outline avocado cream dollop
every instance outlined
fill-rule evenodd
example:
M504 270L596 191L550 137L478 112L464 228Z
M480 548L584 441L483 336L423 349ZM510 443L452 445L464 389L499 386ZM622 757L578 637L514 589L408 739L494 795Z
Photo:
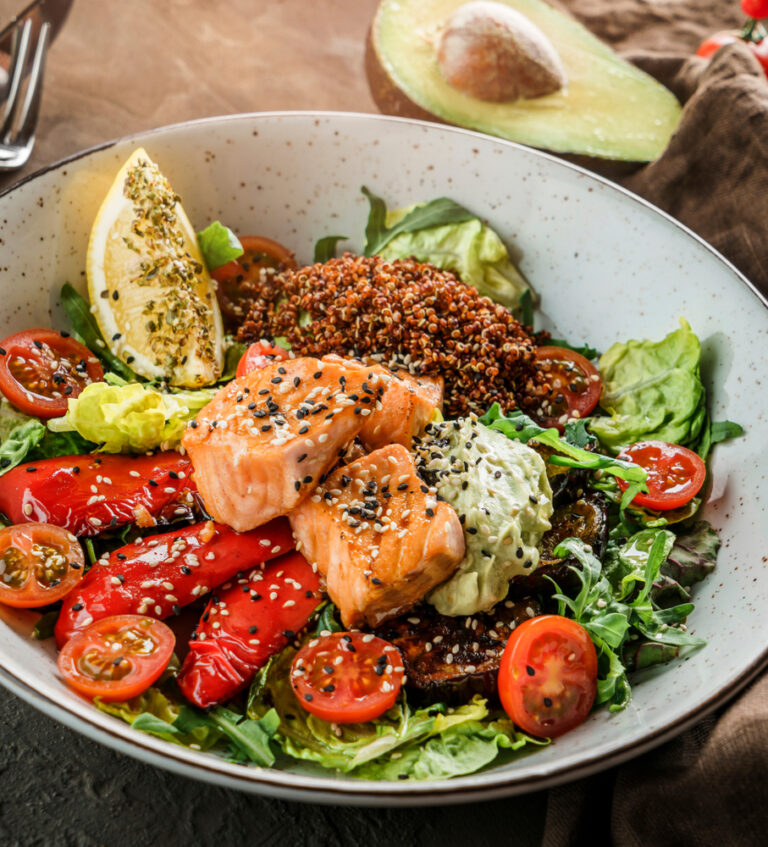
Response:
M539 560L538 547L544 532L550 528L549 518L552 514L552 493L543 459L531 448L484 426L474 417L431 424L423 438L414 447L421 470L435 486L439 495L456 509L464 528L466 545L465 558L453 576L430 593L426 599L441 613L448 615L469 615L490 609L507 596L510 578L529 573L537 567Z

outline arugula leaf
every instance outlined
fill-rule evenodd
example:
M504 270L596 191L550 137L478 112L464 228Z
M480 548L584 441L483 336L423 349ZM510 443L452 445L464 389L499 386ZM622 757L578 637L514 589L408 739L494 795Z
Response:
M211 271L228 263L243 255L244 250L237 236L227 227L217 220L196 235L207 269Z
M334 633L344 631L344 628L338 620L337 615L338 610L334 604L329 601L322 608L317 618L317 625L315 631L315 635L319 635L324 632Z
M45 640L54 636L54 628L59 615L59 608L43 613L35 624L32 633L32 637L38 640Z
M672 544L671 532L646 530L626 542L621 553L624 570L611 573L579 538L564 539L555 549L554 554L564 558L571 555L581 564L581 568L573 568L581 583L581 590L573 599L559 592L554 595L560 614L568 614L586 629L593 641L598 655L598 689L596 704L608 702L611 710L623 709L631 695L623 657L625 653L635 662L653 663L666 656L672 658L682 649L697 649L706 643L680 628L694 607L690 602L664 609L657 608L653 599L653 589ZM651 642L663 646L648 651L645 658L639 658L640 643Z
M383 199L373 194L367 187L363 186L360 191L368 198L370 205L369 215L365 230L366 240L364 256L374 256L396 236L408 232L413 232L434 227L476 219L476 215L448 198L442 197L416 207L390 228L386 226L387 207Z
M531 289L526 289L520 294L518 302L521 315L520 319L522 324L528 327L533 327L534 319L533 301Z
M136 381L140 379L132 369L110 351L100 331L87 302L69 283L65 283L62 287L60 295L63 307L67 313L77 338L109 368L123 378L129 381Z
M595 359L598 355L598 351L586 343L582 346L575 346L563 339L550 338L547 344L553 346L560 347L571 350L580 354L589 360Z
M182 733L187 734L203 727L213 727L230 740L234 746L247 760L263 766L271 766L275 760L274 754L270 748L269 741L274 735L279 725L279 718L275 709L270 709L258 720L245 717L220 705L206 714L183 704L172 725Z
M568 442L576 447L585 448L589 445L594 445L598 442L596 438L587 428L588 418L580 418L582 419L568 421L564 426L563 438Z
M336 257L336 253L338 242L348 240L348 236L342 235L330 235L319 239L315 244L313 260L316 263L324 263Z
M585 450L562 439L555 428L544 429L517 408L505 417L498 403L494 404L479 420L483 425L501 432L508 437L526 443L531 440L551 447L558 455L552 455L546 460L551 464L589 470L599 470L630 483L637 483L640 487L635 490L648 490L645 486L646 474L644 469L632 463Z
M40 443L46 432L46 426L36 418L31 418L16 426L0 445L0 475L4 474L24 461L30 451Z
M696 451L701 458L706 460L712 447L716 444L729 439L740 436L744 433L743 427L737 423L727 420L725 421L713 422L707 417L702 428L701 438L697 447Z

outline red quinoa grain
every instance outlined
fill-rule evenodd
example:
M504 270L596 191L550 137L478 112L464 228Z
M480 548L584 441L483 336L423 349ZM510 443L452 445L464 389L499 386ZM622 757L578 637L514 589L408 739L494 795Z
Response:
M445 377L445 409L449 417L484 411L496 400L508 412L521 398L530 398L535 374L533 362L534 339L506 308L479 294L477 290L459 281L452 273L410 259L387 262L377 256L369 258L346 253L342 258L282 273L265 280L257 294L250 299L247 318L236 334L240 342L253 342L265 337L285 336L298 356L342 355L373 356L385 365L404 364L414 373ZM301 316L311 319L311 326L299 326Z

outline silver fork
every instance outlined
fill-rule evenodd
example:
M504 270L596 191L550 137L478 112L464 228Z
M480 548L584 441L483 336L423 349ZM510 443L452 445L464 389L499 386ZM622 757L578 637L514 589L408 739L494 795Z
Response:
M16 28L12 42L8 75L7 94L3 107L0 129L0 171L17 169L23 166L29 158L35 141L34 132L38 119L50 25L47 21L41 25L35 46L31 47L32 35L32 21L28 19ZM26 87L23 85L28 56L34 51Z

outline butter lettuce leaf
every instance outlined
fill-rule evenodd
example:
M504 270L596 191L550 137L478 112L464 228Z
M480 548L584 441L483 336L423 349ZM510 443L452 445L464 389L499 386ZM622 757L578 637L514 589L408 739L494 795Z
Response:
M84 438L99 445L101 450L108 453L131 452L143 452L157 448L172 449L178 445L186 425L215 395L216 389L203 389L170 393L163 393L146 384L133 383L113 385L104 382L88 385L78 397L69 400L67 415L48 422L49 429L55 432L75 431Z
M477 288L480 293L512 310L519 309L521 294L531 291L528 284L511 261L507 248L495 231L476 217L472 216L464 220L402 232L396 235L377 252L388 261L399 258L415 257L418 261L430 263L442 269L454 272L462 282ZM387 228L392 230L416 211L424 209L423 204L388 212L385 219Z
M696 445L707 417L705 389L700 378L701 346L686 320L680 319L681 327L657 342L646 340L631 340L625 343L615 343L600 357L599 367L604 383L599 405L609 415L590 418L590 428L604 448L616 453L626 446L637 441L655 439L683 445Z
M227 227L217 220L211 223L203 230L197 234L198 243L209 271L222 266L240 257L245 251L236 235Z
M17 423L0 442L0 475L4 474L24 461L30 452L40 443L46 432L45 424L33 417Z

